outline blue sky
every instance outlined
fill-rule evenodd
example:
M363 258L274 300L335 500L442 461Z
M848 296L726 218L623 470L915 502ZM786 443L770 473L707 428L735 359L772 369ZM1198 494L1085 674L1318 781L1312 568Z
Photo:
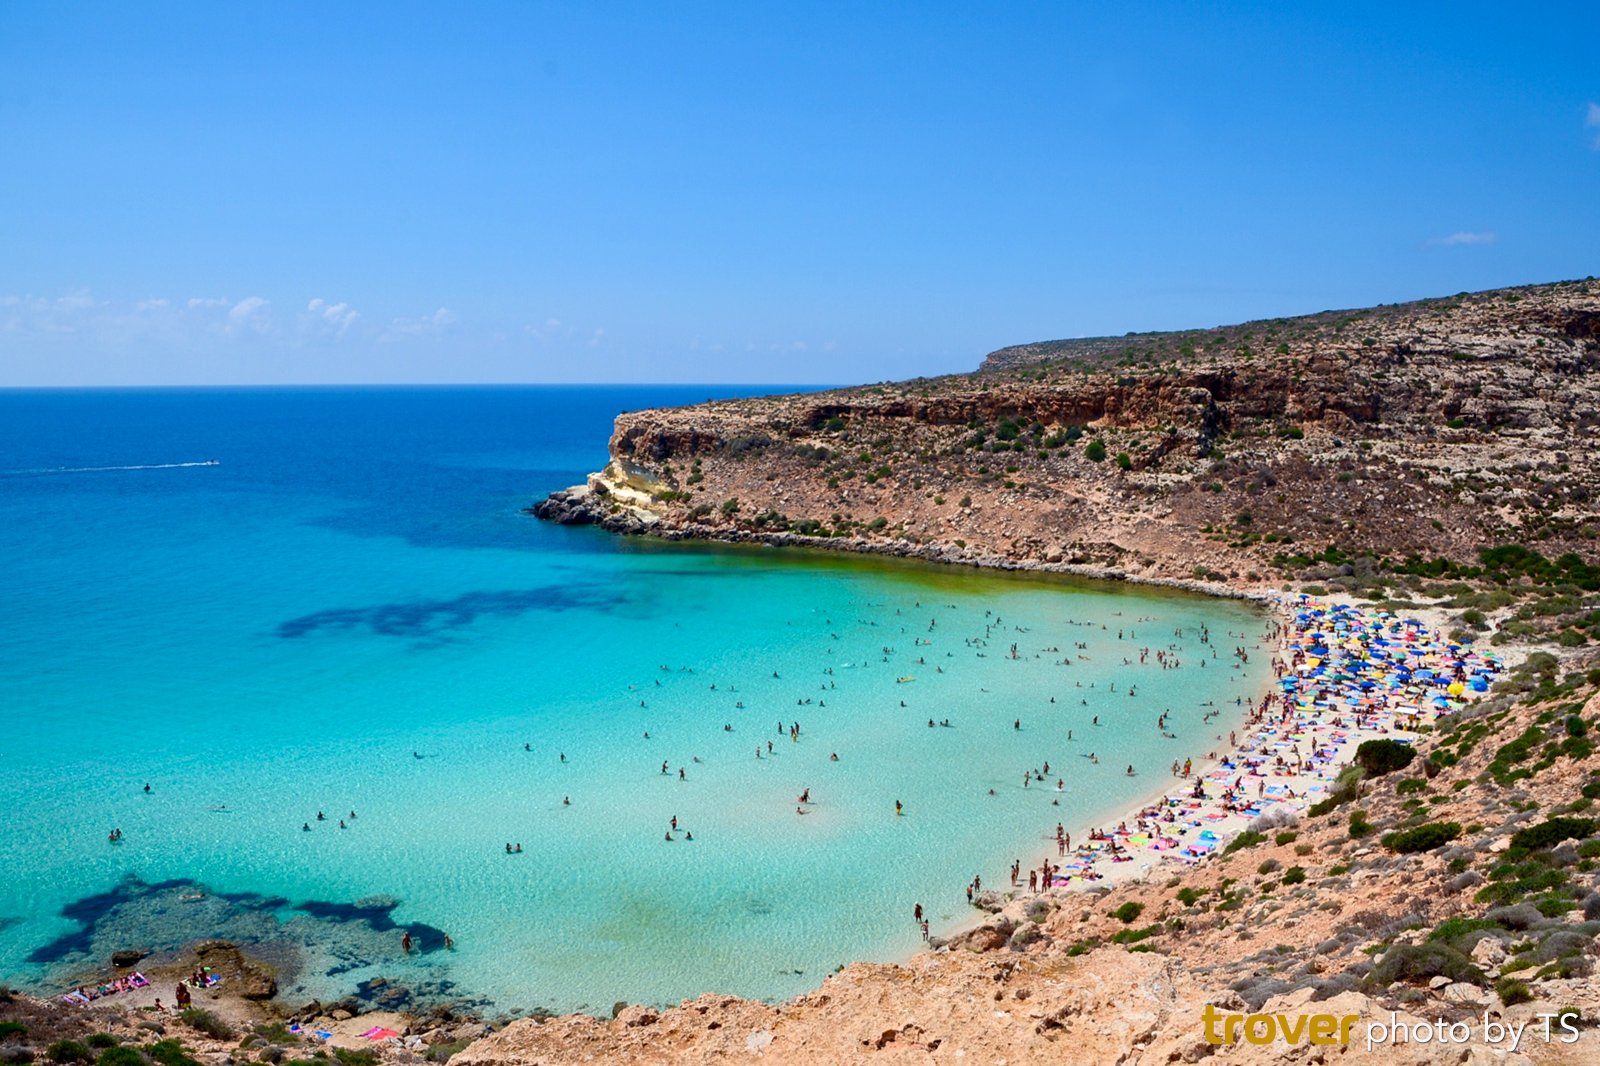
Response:
M1600 273L1600 5L1007 4L63 4L11 1L0 16L0 385L335 382L868 381L971 368L992 347L1038 339L1205 325Z

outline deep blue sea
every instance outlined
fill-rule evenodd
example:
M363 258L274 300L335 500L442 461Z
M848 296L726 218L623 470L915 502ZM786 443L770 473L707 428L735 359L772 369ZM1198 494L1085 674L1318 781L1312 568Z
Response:
M1173 672L1123 663L1144 645L1199 663L1198 629L1257 634L1263 621L1248 605L1121 586L798 551L670 545L539 523L521 508L601 467L617 412L747 393L749 389L676 387L0 391L0 657L7 758L0 786L0 978L46 989L105 966L117 948L167 949L210 934L260 942L282 962L286 996L338 996L376 978L494 1008L608 1009L617 999L662 1003L710 990L778 998L814 987L839 963L904 956L921 942L910 911L923 902L937 931L968 919L963 888L975 873L997 884L1014 857L1037 864L1058 820L1076 833L1165 784L1171 760L1205 753L1264 679L1226 658ZM1023 772L1048 761L1064 786L1022 787ZM1161 738L1154 719L1170 707L1176 740ZM1208 727L1200 719L1208 702L1229 712Z

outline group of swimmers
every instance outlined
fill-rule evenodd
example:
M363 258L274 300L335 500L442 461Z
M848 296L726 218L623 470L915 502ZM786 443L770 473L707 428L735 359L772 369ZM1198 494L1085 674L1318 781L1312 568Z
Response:
M319 822L327 821L327 817L323 811L319 810L316 815L315 820ZM338 827L341 829L349 829L346 819L342 818L338 820ZM302 832L308 832L313 831L310 821L302 824ZM357 816L356 811L352 809L349 813L348 820L355 820Z

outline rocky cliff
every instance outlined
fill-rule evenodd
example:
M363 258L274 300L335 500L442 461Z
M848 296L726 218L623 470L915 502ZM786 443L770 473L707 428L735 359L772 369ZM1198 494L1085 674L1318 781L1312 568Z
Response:
M1233 589L1287 580L1413 584L1448 567L1469 567L1482 549L1517 544L1547 559L1594 556L1600 477L1594 447L1600 428L1600 283L1588 280L1472 294L1366 311L1339 312L1204 331L1022 346L992 353L977 373L820 393L720 402L619 416L608 469L538 505L542 516L664 536L796 542L968 562L1064 569Z

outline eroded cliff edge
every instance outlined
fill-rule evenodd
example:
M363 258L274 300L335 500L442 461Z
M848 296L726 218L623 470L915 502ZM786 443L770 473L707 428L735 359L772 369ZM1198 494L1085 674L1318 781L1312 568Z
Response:
M1484 546L1525 544L1547 557L1593 554L1600 475L1593 456L1600 419L1600 282L1585 280L1208 330L1022 346L992 353L974 374L623 414L617 420L607 469L537 505L540 517L660 536L799 543L963 562L1065 569L1235 591L1303 575L1361 557L1469 561Z

